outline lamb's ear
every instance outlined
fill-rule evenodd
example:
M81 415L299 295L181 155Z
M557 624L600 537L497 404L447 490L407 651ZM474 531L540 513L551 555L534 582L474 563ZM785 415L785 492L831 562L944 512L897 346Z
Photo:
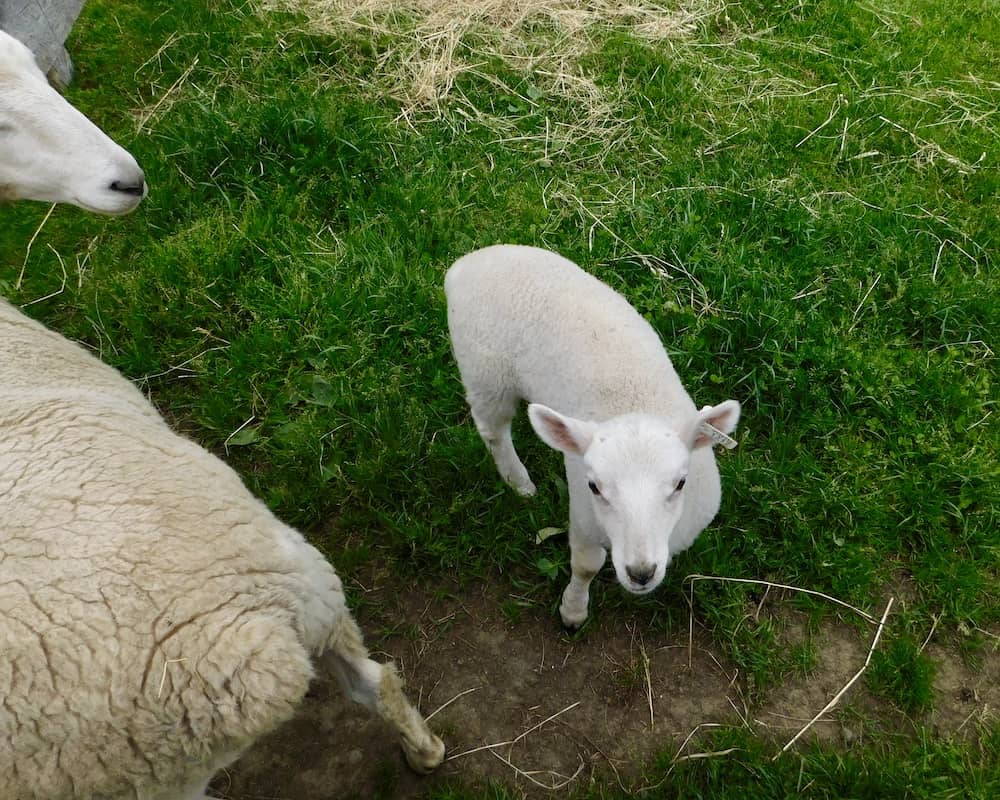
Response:
M740 417L741 409L739 402L731 399L714 406L706 406L699 412L691 432L691 449L694 450L702 447L720 444L730 449L736 446L736 442L727 435L736 429Z
M562 415L544 405L532 403L528 407L528 413L531 424L539 437L552 448L567 453L582 456L590 446L596 424Z

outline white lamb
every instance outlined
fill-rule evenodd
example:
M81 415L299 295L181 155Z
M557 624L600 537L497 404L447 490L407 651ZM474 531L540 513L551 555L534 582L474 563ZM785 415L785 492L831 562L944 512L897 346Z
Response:
M395 669L369 660L358 628L346 606L340 580L320 553L252 496L232 469L197 445L173 433L143 395L117 371L0 301L0 800L67 800L71 798L190 800L203 797L209 779L258 738L291 717L314 675L312 657L325 655L350 696L383 716L399 732L408 761L417 771L429 771L442 761L444 746L405 698Z
M58 94L48 83L30 51L14 37L0 30L0 200L26 199L69 203L97 213L120 215L132 211L147 193L144 174L133 157Z
M674 554L687 549L718 512L721 497L720 480L711 444L736 445L728 436L737 426L741 406L734 399L698 411L683 387L655 331L619 294L560 255L532 247L501 245L478 250L456 261L445 280L451 341L475 423L504 480L524 496L536 491L512 444L511 422L520 400L527 400L530 422L542 441L564 453L570 500L571 580L563 593L560 611L565 626L580 627L588 616L589 586L610 552L618 581L631 593L645 594L658 587Z

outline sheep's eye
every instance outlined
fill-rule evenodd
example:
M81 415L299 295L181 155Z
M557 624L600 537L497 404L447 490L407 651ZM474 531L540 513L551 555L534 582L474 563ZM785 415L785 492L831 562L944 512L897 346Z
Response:
M681 491L684 487L686 483L686 478L681 478L678 482L675 487L675 491Z
M594 481L588 481L588 487L594 496L601 496L600 490Z

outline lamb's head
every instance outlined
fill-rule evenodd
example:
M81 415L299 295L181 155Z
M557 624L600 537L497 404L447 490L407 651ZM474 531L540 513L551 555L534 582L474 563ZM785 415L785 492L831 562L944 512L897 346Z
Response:
M528 405L529 418L536 432L549 446L582 460L582 486L570 486L571 497L587 496L595 519L607 539L617 579L625 589L637 595L651 592L659 585L672 558L670 538L684 511L689 466L692 451L715 443L704 423L725 434L733 432L738 422L741 407L736 400L730 400L702 410L680 428L666 418L645 414L626 414L598 423L571 418L539 404Z
M51 87L28 48L7 33L0 31L0 200L24 199L69 203L97 213L121 215L132 211L147 194L144 175L133 157L111 139Z

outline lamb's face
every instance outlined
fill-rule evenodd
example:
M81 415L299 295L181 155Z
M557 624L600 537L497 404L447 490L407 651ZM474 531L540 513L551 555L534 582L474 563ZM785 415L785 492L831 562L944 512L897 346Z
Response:
M16 39L0 30L0 199L23 199L69 203L97 213L121 215L132 211L147 193L145 178L135 159L59 95L48 83L29 50Z
M671 535L684 510L685 487L691 452L674 428L661 418L645 415L625 415L596 426L589 446L583 454L587 495L595 517L610 544L610 554L618 580L625 589L636 594L650 593L661 583L672 556L669 546Z

